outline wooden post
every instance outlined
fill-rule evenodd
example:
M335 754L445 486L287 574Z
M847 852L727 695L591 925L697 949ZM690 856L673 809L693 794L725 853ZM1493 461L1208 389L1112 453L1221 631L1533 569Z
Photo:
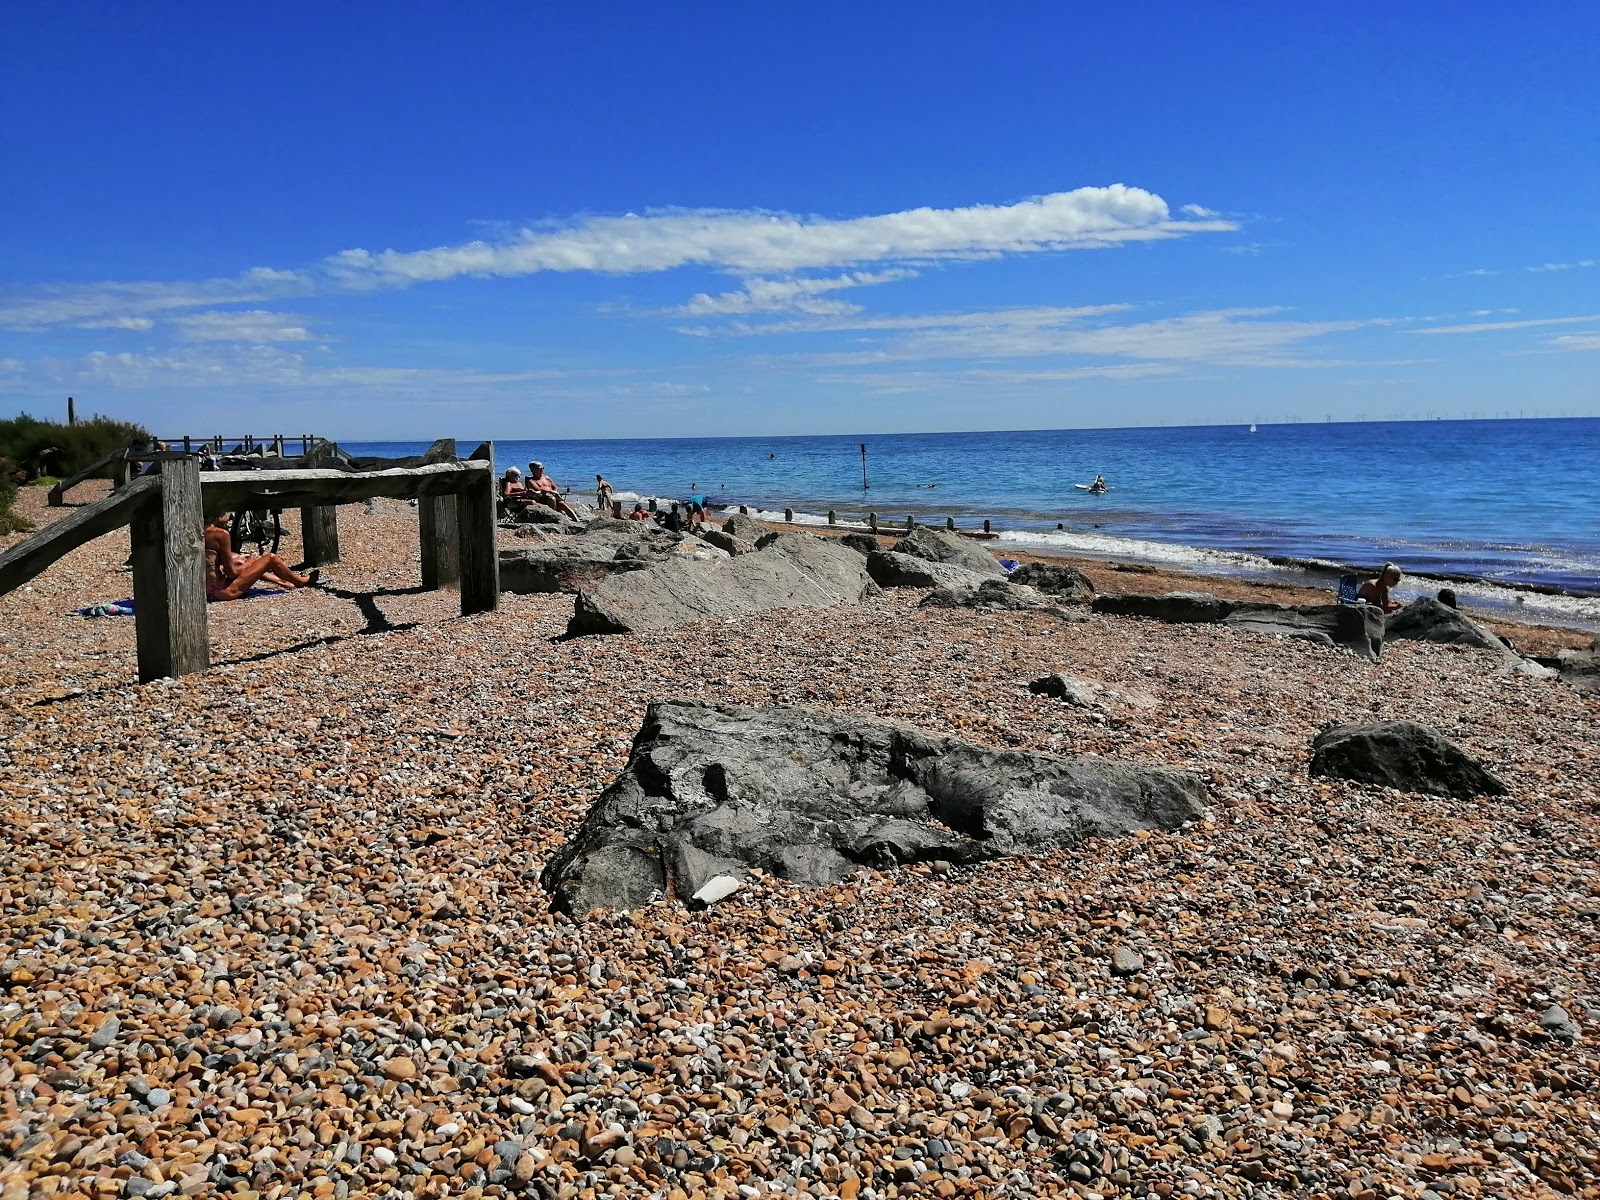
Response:
M339 561L340 553L337 517L337 508L333 506L301 508L301 528L304 563L309 566L320 566Z
M785 522L792 524L794 515L792 508L787 508L784 510Z
M652 513L658 512L658 503L656 498L651 497L648 502L648 510Z
M916 522L914 516L908 515L906 519L906 527L908 531L914 530L916 527Z
M831 526L836 524L836 514L835 510L829 509L827 513L827 523Z
M273 440L273 452L276 457L284 457L284 435L278 433Z
M748 516L749 511L747 505L741 504L738 509L740 515Z
M76 425L75 400L70 395L67 399L67 422L70 427Z
M499 600L499 570L496 537L496 494L491 450L489 456L490 467L473 480L457 498L456 514L458 531L461 611L463 616L496 610Z
M991 532L990 519L984 519L983 524L983 531L987 533Z
M869 526L873 534L877 534L878 530L878 518L876 512L869 512L868 517Z
M136 601L135 629L140 682L204 671L210 664L206 606L202 492L199 465L194 459L168 460L161 464L159 502L145 505L131 522L133 580Z
M339 561L340 552L336 506L301 507L300 512L303 563L308 566L320 566ZM305 456L302 465L313 468L324 466L331 460L331 449L324 449L328 443L318 443L311 454Z
M956 524L953 517L947 517L946 526L947 531L952 532L956 532Z
M422 496L418 503L422 587L430 590L460 583L461 577L460 545L458 523L458 497L454 495ZM452 437L435 441L424 456L424 463L453 461L456 456L456 441Z

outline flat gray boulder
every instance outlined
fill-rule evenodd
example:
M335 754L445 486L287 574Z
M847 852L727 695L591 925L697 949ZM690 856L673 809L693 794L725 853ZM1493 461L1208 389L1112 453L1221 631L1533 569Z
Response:
M1600 638L1587 651L1573 650L1562 650L1557 657L1559 677L1582 694L1593 696L1600 695Z
M736 513L724 520L721 527L723 532L752 545L770 531L766 526L747 515Z
M701 539L731 555L736 555L754 552L757 547L751 542L717 528L705 528L698 535Z
M501 591L526 594L561 592L574 593L612 575L642 570L675 554L684 537L669 532L651 523L595 522L596 528L573 535L554 533L536 537L528 546L499 552Z
M1311 775L1340 778L1405 791L1460 798L1507 794L1506 785L1447 738L1428 727L1404 720L1365 724L1344 724L1327 727L1315 738L1309 771Z
M1083 572L1067 565L1041 562L1031 562L1020 566L1008 576L1013 583L1027 585L1062 602L1089 604L1095 596L1096 590L1091 578Z
M1060 700L1074 707L1093 709L1101 707L1099 698L1102 689L1097 685L1076 677L1055 673L1030 682L1027 686L1031 693Z
M716 558L705 560L681 557L640 570L614 575L578 592L567 633L572 636L675 627L705 618L791 607L827 607L859 603L876 590L861 556L826 539L800 534L782 534L754 552L733 557L699 544Z
M1201 781L1191 774L1091 757L1070 758L990 748L879 719L800 709L764 709L686 701L652 702L623 772L595 801L574 837L558 851L540 877L558 909L580 916L594 909L635 908L669 892L687 901L711 879L756 867L785 879L818 886L837 882L855 870L937 859L963 863L1074 846L1087 838L1178 826L1202 816L1210 797Z
M1266 634L1298 638L1326 646L1343 648L1369 661L1377 661L1385 636L1384 614L1381 609L1370 605L1312 605L1238 604L1221 620L1224 625Z
M1098 595L1092 601L1092 611L1109 615L1142 617L1172 623L1218 623L1240 605L1209 593L1197 592L1174 592L1165 594L1142 594Z
M873 535L864 533L849 533L837 539L843 544L864 555L869 555L880 550L881 546L877 537Z
M976 587L978 583L993 576L972 571L956 564L933 561L899 552L877 550L866 555L866 569L879 587L922 587L959 589Z
M1016 585L1007 580L972 575L970 579L948 586L937 587L921 601L919 607L938 608L961 608L1003 611L1045 611L1072 620L1082 620L1082 610L1068 612L1053 598L1025 585Z
M1489 650L1501 656L1516 656L1515 651L1488 629L1464 614L1432 597L1419 597L1387 617L1386 637L1395 640L1415 640L1443 644L1467 645Z
M918 526L892 546L894 552L933 562L954 565L982 574L1001 576L1005 572L994 557L973 541L958 535Z

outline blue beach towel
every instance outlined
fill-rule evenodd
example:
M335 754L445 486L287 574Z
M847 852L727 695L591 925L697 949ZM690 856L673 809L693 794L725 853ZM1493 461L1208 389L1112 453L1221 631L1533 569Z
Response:
M1015 571L1018 567L1020 563L1016 560L1000 559L998 564L1008 573Z

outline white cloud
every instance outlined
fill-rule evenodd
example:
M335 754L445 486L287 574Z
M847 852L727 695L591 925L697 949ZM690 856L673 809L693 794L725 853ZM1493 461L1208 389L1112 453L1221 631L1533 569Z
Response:
M1459 334L1469 334L1559 325L1584 323L1600 320L1600 314L1583 316L1491 322L1482 322L1408 330L1403 332L1420 335Z
M1221 217L1221 213L1201 205L1191 203L1181 206L1180 211L1189 216L1203 219Z
M742 290L714 295L698 293L686 304L670 311L671 315L707 316L789 311L818 315L845 315L861 311L859 306L844 301L819 298L828 292L882 284L915 277L918 272L908 269L892 269L880 272L855 272L828 278L799 278L780 280L755 278L745 280Z
M1569 270L1591 268L1597 265L1597 260L1587 259L1574 262L1555 263L1551 262L1527 267L1528 271L1538 273L1560 272Z
M752 275L887 262L907 263L1104 246L1237 229L1237 223L1220 219L1174 220L1161 196L1119 184L1051 194L1009 205L981 205L950 209L920 208L876 216L834 219L755 211L678 210L618 217L596 217L561 227L527 228L509 242L478 241L414 252L347 250L325 260L324 268L350 285L402 285L461 276L517 276L549 271L631 274L695 265Z
M1558 350L1567 351L1581 351L1600 350L1600 333L1586 333L1561 335L1548 339L1548 344Z
M259 302L308 294L314 289L312 279L302 272L255 268L236 276L192 281L100 282L77 287L51 286L0 299L0 328L27 331L63 324L83 325L95 322L112 322L92 327L139 329L135 322L183 310L221 304Z
M177 317L172 322L181 338L187 341L220 341L258 343L311 341L318 337L306 325L303 318L267 310L215 311Z
M108 317L80 322L77 327L85 329L116 329L141 332L152 329L155 323L153 319L146 317L124 316Z

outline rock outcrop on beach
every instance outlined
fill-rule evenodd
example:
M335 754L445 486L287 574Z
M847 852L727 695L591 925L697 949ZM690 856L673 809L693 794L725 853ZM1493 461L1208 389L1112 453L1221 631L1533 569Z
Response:
M933 562L949 564L985 575L1003 575L1004 571L996 559L979 545L958 535L918 526L892 546L894 552Z
M1085 617L1081 608L1070 609L1062 607L1055 599L1025 585L1016 585L1007 580L972 576L971 579L936 588L920 602L919 607L965 608L977 610L1012 611L1046 611L1071 620L1081 620Z
M755 519L741 513L735 513L722 522L721 531L746 542L753 544L769 532L768 527Z
M1559 653L1557 660L1560 678L1584 695L1600 695L1600 638L1596 640L1587 651L1565 650Z
M932 560L895 551L874 550L866 556L867 571L880 587L957 588L974 587L983 580L994 576L975 572L959 565Z
M670 628L711 617L793 607L855 605L876 590L861 556L826 539L795 533L768 536L756 552L730 557L721 554L713 561L678 560L651 564L647 569L617 574L579 592L567 632L571 636Z
M1092 709L1100 707L1100 695L1103 690L1100 686L1079 678L1058 672L1029 682L1028 689L1031 693L1060 700L1074 707Z
M1287 605L1239 602L1223 599L1209 593L1175 592L1162 595L1131 594L1094 596L1091 607L1094 612L1120 616L1133 616L1173 623L1218 623L1249 631L1306 640L1329 647L1341 647L1371 662L1378 658L1384 639L1384 613L1371 605Z
M1468 616L1432 597L1419 597L1387 617L1386 637L1392 640L1412 640L1479 647L1503 656L1518 657L1505 641Z
M1482 795L1506 795L1505 784L1455 744L1427 726L1405 721L1391 721L1368 724L1344 724L1327 727L1316 736L1309 770L1311 775L1339 778L1398 790L1466 799Z
M849 533L838 539L840 543L864 555L868 555L877 552L882 548L878 538L874 535L866 533Z
M651 703L624 772L595 802L575 836L558 851L540 878L559 909L579 916L594 909L635 908L668 891L687 901L718 875L740 876L749 866L794 882L817 885L835 883L857 869L933 860L962 863L1073 846L1087 838L1178 826L1204 815L1210 797L1199 779L1188 773L1097 758L1071 758L991 748L874 718L800 709L762 709L682 700Z
M654 563L666 561L682 553L685 538L649 522L622 522L609 520L592 522L581 533L543 535L524 548L499 551L501 591L525 594L577 591L607 576L643 570ZM704 547L705 557L722 556L711 547ZM690 548L691 554L701 546L697 541Z
M1221 620L1223 625L1262 633L1299 638L1331 647L1341 647L1369 661L1377 661L1385 636L1384 612L1372 605L1314 605L1238 604Z
M1090 604L1096 595L1096 589L1090 577L1085 573L1069 565L1041 562L1030 562L1020 566L1009 575L1011 582L1032 587L1063 602Z

